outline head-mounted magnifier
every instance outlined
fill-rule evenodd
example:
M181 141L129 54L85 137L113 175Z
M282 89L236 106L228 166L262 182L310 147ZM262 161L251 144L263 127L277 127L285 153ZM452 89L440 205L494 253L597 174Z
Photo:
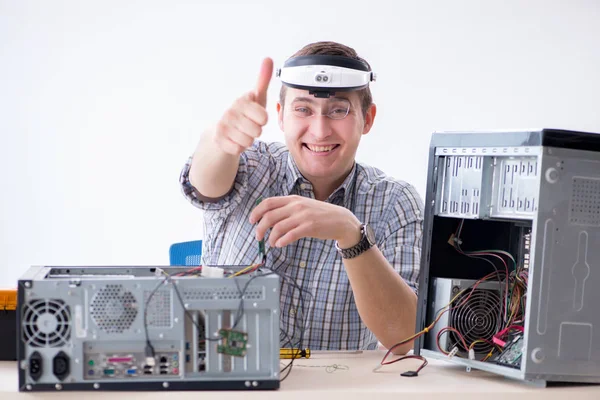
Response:
M282 68L276 70L276 76L280 78L284 85L297 89L308 90L310 94L318 98L327 98L339 92L358 90L368 87L369 83L376 80L376 74L372 72L368 65L363 61L343 56L321 55L311 55L294 57L287 60Z

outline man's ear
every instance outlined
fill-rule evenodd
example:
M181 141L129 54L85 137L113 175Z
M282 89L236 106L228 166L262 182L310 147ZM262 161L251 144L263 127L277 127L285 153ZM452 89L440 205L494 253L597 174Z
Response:
M373 125L376 116L377 110L376 105L371 103L365 117L365 121L363 129L363 135L368 134L371 129Z
M279 101L277 104L278 122L279 126L281 131L284 131L283 120L283 107Z

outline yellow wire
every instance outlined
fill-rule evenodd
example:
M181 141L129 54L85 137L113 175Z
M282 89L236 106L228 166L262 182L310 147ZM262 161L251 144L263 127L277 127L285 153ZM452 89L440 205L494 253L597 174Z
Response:
M241 275L251 269L255 267L257 265L255 264L248 266L237 272L229 276L229 278Z

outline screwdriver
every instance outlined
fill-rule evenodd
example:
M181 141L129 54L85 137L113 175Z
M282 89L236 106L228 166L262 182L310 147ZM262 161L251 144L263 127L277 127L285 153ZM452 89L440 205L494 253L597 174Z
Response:
M310 358L311 351L308 349L303 349L285 348L281 348L280 351L280 359L287 359L306 358Z
M258 246L259 258L262 254L262 262L265 263L266 261L266 255L265 248L264 239L259 241ZM256 201L255 203L255 207L258 206L263 199L261 195Z

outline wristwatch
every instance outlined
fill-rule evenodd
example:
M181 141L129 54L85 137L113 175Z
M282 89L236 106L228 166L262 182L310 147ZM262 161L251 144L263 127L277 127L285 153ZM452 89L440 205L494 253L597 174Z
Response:
M361 237L359 242L355 245L349 248L345 249L340 248L336 240L335 246L338 252L343 259L349 259L354 258L365 252L376 244L374 231L372 229L369 225L365 223L360 225Z

